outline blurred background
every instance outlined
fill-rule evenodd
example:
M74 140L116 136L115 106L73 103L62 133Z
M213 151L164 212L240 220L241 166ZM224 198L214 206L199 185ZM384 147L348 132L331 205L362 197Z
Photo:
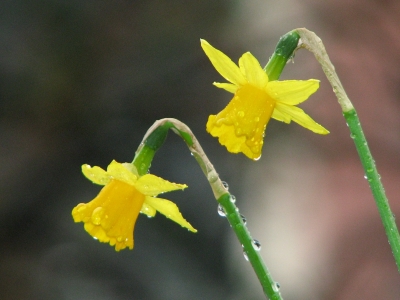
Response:
M400 2L395 0L318 1L314 0L250 1L207 0L201 1L148 1L2 0L0 7L0 299L122 300L127 299L264 299L261 288L226 220L217 214L217 204L203 174L183 142L172 133L153 161L151 172L171 181L188 184L189 188L182 192L170 193L165 197L176 202L184 216L199 232L192 234L160 215L152 219L140 215L135 230L135 248L117 253L111 246L94 241L71 216L72 207L95 197L100 189L82 176L80 166L85 163L106 167L111 161L130 162L147 129L158 119L168 117L180 119L191 128L223 180L228 183L253 236L262 243L261 253L273 276L280 284L284 299L302 300L333 299L400 299L400 279L377 210L340 109L331 88L311 53L304 50L297 52L294 64L287 65L281 79L321 79L321 89L300 107L331 132L328 136L319 136L295 124L288 125L272 120L268 126L261 160L254 162L241 155L230 154L204 130L208 115L217 113L231 100L231 95L212 86L213 81L223 81L200 48L199 38L204 38L237 62L242 53L250 51L265 65L280 36L297 27L307 27L321 37L344 85L358 112L394 212L400 214L400 100L400 36Z

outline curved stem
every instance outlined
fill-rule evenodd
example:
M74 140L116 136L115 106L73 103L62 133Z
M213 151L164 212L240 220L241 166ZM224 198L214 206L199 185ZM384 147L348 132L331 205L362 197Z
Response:
M400 271L400 236L396 224L394 216L391 209L378 173L374 160L370 151L356 112L342 85L328 56L321 40L316 34L304 28L295 30L299 33L301 39L301 43L297 48L305 48L313 53L318 61L321 65L323 70L332 86L343 112L353 139L367 178L388 238L399 273Z
M262 286L265 295L272 300L282 300L278 286L271 276L257 248L253 246L253 240L236 206L231 200L231 196L219 177L214 167L211 163L194 135L189 128L183 123L175 119L167 118L156 121L149 129L145 135L141 144L136 153L133 164L144 172L143 163L151 161L155 153L164 141L166 137L166 130L170 129L183 138L189 149L199 164L211 187L215 197L224 210L227 218L251 264ZM146 171L150 167L148 163ZM158 142L158 138L162 143Z

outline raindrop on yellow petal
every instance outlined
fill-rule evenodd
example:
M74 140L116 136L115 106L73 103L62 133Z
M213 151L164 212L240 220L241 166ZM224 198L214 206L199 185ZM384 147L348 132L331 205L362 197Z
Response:
M102 218L104 214L104 208L102 207L98 207L94 209L91 216L91 220L94 225L100 225Z
M245 114L244 111L238 111L237 114L238 117L243 118Z
M243 133L242 129L240 128L236 128L235 131L235 135L238 136L242 135Z
M86 211L86 204L82 203L78 204L74 209L74 211L75 211L79 213L82 213L85 209Z

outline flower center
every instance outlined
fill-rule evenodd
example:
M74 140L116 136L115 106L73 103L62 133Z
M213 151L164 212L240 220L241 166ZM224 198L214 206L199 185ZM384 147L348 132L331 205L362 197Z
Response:
M237 136L246 135L249 139L257 133L263 134L264 129L271 116L275 106L275 100L269 96L266 92L252 85L248 84L239 88L227 108L228 113L225 119L225 124L229 125L234 124Z

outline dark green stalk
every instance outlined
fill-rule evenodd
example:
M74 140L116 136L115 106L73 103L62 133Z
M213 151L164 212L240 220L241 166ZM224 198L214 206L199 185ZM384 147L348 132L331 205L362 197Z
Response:
M288 61L292 58L294 54L294 50L297 48L300 37L296 31L291 31L281 37L279 41L273 54L267 64L264 70L268 75L270 81L278 80L282 72Z
M163 119L158 121L149 129L136 153L133 163L139 171L141 175L147 173L148 169L156 151L161 147L165 140L168 130L171 129L183 139L204 173L213 191L215 197L226 213L227 218L238 238L248 259L261 283L265 295L272 300L282 300L279 290L279 286L272 278L253 242L251 235L242 219L238 209L231 200L231 196L219 177L215 169L208 159L194 135L186 125L175 119Z
M351 133L351 137L354 141L358 153L365 172L365 176L368 181L371 190L374 198L388 238L397 266L399 273L400 271L400 236L395 222L395 218L392 212L382 184L374 160L370 151L356 112L354 109L343 113L349 127Z
M270 300L281 300L282 298L279 291L279 286L272 278L259 252L260 248L253 240L235 204L231 200L231 195L227 193L219 197L218 201L225 211L225 215L229 222L243 248L244 253L251 264L259 280L265 294Z
M313 53L320 64L327 78L331 85L341 107L344 116L348 125L363 167L365 171L365 175L368 181L387 235L398 270L400 273L400 239L394 216L391 210L373 158L371 154L365 137L363 132L356 112L342 85L333 65L330 60L321 39L314 33L304 28L298 28L297 31L301 38L301 43L298 48L305 48Z

